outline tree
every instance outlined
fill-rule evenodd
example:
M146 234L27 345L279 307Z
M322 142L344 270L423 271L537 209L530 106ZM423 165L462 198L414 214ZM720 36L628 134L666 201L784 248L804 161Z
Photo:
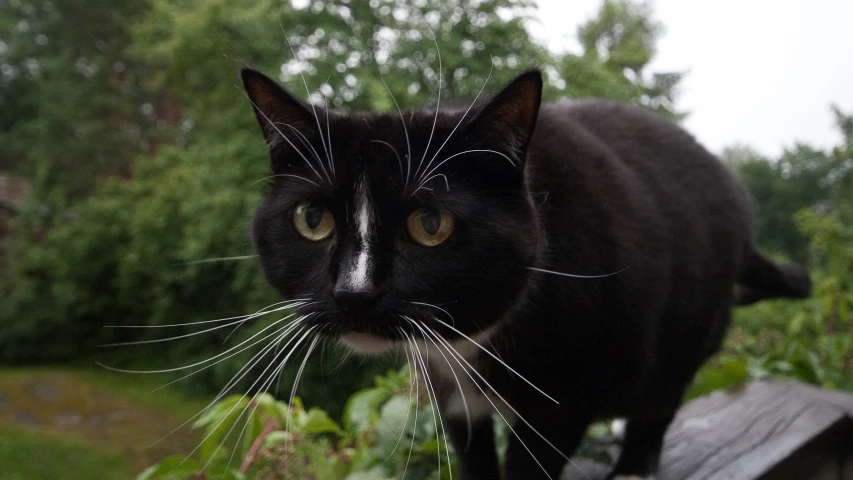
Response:
M0 126L0 140L5 148L0 153L0 168L7 168L32 180L36 197L55 205L64 205L68 201L91 193L98 180L110 175L127 173L130 159L143 148L144 124L138 110L140 90L137 82L142 74L127 57L128 26L145 10L145 3L130 0L117 2L73 0L58 2L39 2L28 0L0 1L0 48L0 106L4 111L4 120Z
M605 0L597 15L578 28L578 38L584 51L579 55L568 54L557 60L557 69L565 85L565 93L573 97L584 97L593 96L629 102L647 107L671 118L679 118L684 115L675 109L676 86L682 77L683 73L648 73L648 66L656 52L656 43L663 29L653 18L651 6L624 0Z
M795 213L803 209L812 209L820 212L831 211L845 223L853 223L853 212L850 207L853 196L853 174L853 150L851 146L849 133L851 118L842 114L836 107L835 111L838 127L842 134L843 143L827 152L805 144L798 144L786 149L778 159L769 159L747 148L737 147L724 150L723 157L734 169L752 196L756 220L755 234L758 244L765 249L801 262L806 261L808 257L809 236L799 229L795 220Z

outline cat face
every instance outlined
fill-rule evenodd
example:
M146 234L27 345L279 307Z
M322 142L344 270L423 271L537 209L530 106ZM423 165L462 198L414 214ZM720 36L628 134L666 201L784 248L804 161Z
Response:
M267 280L286 298L307 300L300 312L326 336L338 337L358 351L373 352L388 349L407 335L423 336L414 323L428 327L445 338L480 333L499 321L518 300L530 277L526 266L534 265L540 241L537 221L524 181L525 151L536 120L541 94L541 75L534 70L521 75L485 105L466 110L425 110L387 113L345 113L317 108L300 102L268 78L251 69L243 69L242 77L270 151L273 174L268 190L254 217L253 237Z

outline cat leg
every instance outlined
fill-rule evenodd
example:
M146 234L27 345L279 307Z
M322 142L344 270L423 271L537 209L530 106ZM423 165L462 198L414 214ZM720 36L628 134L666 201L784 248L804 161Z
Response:
M664 435L674 416L674 409L671 414L649 419L629 419L627 425L622 451L615 467L609 478L613 480L651 480L655 478L658 468Z
M511 434L506 456L503 479L507 480L528 479L532 480L547 479L558 480L561 473L567 462L566 458L545 442L534 432L522 422L517 421L513 427L516 435ZM566 456L571 456L580 444L590 421L579 421L575 423L567 424L550 419L534 423L538 431Z
M494 428L491 416L486 416L481 418L472 420L470 441L468 426L466 419L452 418L445 420L447 434L453 446L459 460L460 480L497 480L499 476L498 459L494 439Z

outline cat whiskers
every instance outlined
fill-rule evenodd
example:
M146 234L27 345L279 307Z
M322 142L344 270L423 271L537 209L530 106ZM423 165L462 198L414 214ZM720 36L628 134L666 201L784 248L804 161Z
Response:
M289 177L299 179L307 182L318 187L319 188L323 188L319 184L306 178L302 176L291 174L278 174L274 175L271 175L258 180L249 185L254 185L258 183L271 178L282 177Z
M427 27L432 37L435 44L439 64L438 83L438 96L435 108L435 113L433 125L422 157L415 172L415 177L417 178L419 172L429 150L435 130L440 109L441 92L443 81L443 73L440 49L436 38L431 28Z
M438 344L433 340L429 336L422 325L411 318L403 316L401 317L421 332L422 337L426 340L429 340L435 347L438 352L444 359L447 364L456 383L462 400L463 406L466 416L467 433L466 450L470 445L470 443L473 436L473 425L471 417L470 410L464 391L455 370L445 354L442 351Z
M395 155L397 159L400 171L401 177L402 179L403 175L403 171L402 162L398 152L397 151L392 145L387 142L381 140L377 140L373 139L375 140L370 140L370 143L377 143L385 145L390 148L391 148Z
M285 346L273 358L259 375L257 379L250 385L247 391L252 391L265 374L273 365L277 365L264 385L271 383L274 378L276 373L281 370L300 344L306 339L317 326L309 327L306 332L304 327L297 332L297 334L290 338ZM187 459L193 455L221 426L231 415L242 400L246 398L248 394L243 394L240 399L240 402L236 402L204 438L186 457ZM244 414L245 414L249 404L256 403L253 401L248 404L234 421L231 427L224 436L222 440L203 467L204 470L209 466L209 462L213 460L216 451L222 448L225 442ZM250 371L251 367L248 368L244 367L245 371L240 376L234 383L236 384L241 379ZM286 347L301 333L299 340L287 351ZM252 367L259 362L265 356L260 353L254 357L258 359L252 364ZM278 359L286 351L288 352L279 364ZM254 394L253 399L257 398L259 394Z
M248 374L273 352L273 358L246 391L257 391L235 419L233 413L248 395L244 393L217 424L208 427L209 433L184 459L190 458L205 443L220 430L223 423L228 419L233 422L209 458L211 459L232 435L242 417L249 413L237 439L238 443L259 406L261 396L266 394L276 377L280 377L288 361L307 339L314 336L297 374L291 395L291 404L309 356L319 342L320 337L316 335L319 325L308 327L305 321L317 313L299 314L299 309L314 303L308 297L274 303L252 314L197 322L189 322L166 325L112 325L111 328L168 328L214 324L221 324L195 333L148 341L128 342L118 345L132 345L176 340L244 323L251 319L285 310L294 310L265 326L244 340L222 352L200 361L174 368L153 370L139 370L119 369L98 363L101 367L114 371L146 374L179 372L192 369L190 373L158 387L155 391L180 381L227 360L260 344L266 343L229 380L207 406L152 444L158 443L208 412L237 386ZM233 461L234 451L228 464Z
M514 167L516 166L516 162L504 153L495 150L487 149L470 149L452 155L444 159L430 170L425 172L422 176L424 179L418 183L419 188L435 178L434 172L448 161L465 154L476 153L491 153L502 157L505 159Z
M248 94L241 89L241 91L254 108L279 135L284 140L291 146L322 183L323 178L311 162L301 150L294 145L294 144L262 110L258 106L249 96ZM319 162L320 167L326 175L326 179L329 185L334 184L322 165L322 162ZM272 142L270 148L272 150Z
M332 172L332 176L335 176L331 153L331 139L329 134L324 137L320 121L315 108L314 103L310 101L311 93L304 75L300 69L299 73L308 96L308 101L311 107L321 139L330 171ZM297 55L289 38L281 23L279 23L283 35L291 51L295 60L302 61ZM327 117L327 132L328 130L328 108L326 109ZM331 186L333 181L329 180Z
M447 176L443 174L434 174L429 180L439 177L443 177L444 181L445 181L446 191L450 192L449 182ZM423 189L431 192L434 190L423 185L419 185L412 193L412 196L415 196L419 190Z
M406 357L409 373L409 390L407 412L399 437L393 449L383 462L383 464L393 457L394 453L400 444L408 426L412 408L412 395L414 390L415 405L414 408L414 421L412 425L412 439L408 457L401 478L405 478L405 475L414 445L414 441L417 427L417 418L419 406L419 391L417 371L413 370L414 358L409 356L409 349L404 348L403 350ZM406 332L398 326L398 330L401 334L400 339L406 341Z
M382 76L380 74L380 78L386 90L391 97L400 118L408 150L406 158L407 162L406 175L404 181L404 186L403 191L408 190L408 184L411 172L411 166L412 156L410 140L406 123L404 120L402 112L398 103L395 97ZM401 175L402 177L402 170Z
M433 420L437 439L441 439L440 435L444 437L445 450L448 469L451 465L450 454L445 426L441 414L435 389L427 367L427 361L424 360L424 356L417 344L417 342L412 335L403 331L409 339L412 350L413 356L417 358L417 364L420 364L421 370L425 380L425 384L427 388L427 396L433 408L434 413ZM437 456L437 461L439 469L441 465L441 451L440 447L436 452ZM452 479L452 472L449 477ZM436 416L438 420L436 423ZM439 424L441 428L439 431Z
M524 442L504 415L492 400L480 384L471 374L473 372L479 379L491 392L495 396L520 420L534 433L544 441L560 455L577 468L577 465L567 456L555 446L515 410L496 390L468 361L445 339L436 333L435 331L423 325L429 335L445 348L459 365L469 378L482 394L485 399L491 404L495 412L504 422L510 431L542 470L548 478L553 480L544 467L530 449Z
M455 327L455 320L453 316L446 310L436 305L428 303L422 302L409 302L410 304L429 307L440 311L446 315L450 319ZM406 317L402 317L408 320L412 320Z
M172 265L185 266L208 263L245 260L254 259L258 257L258 255L243 255L241 256L219 257L196 260L183 262L179 262ZM260 181L264 180L267 178L259 180Z
M290 124L281 122L276 122L276 126L277 125L285 126L289 128L297 135L300 142L302 146L310 150L313 155L313 157L321 167L323 166L321 157L314 147L309 141L305 135L298 129Z
M504 367L545 397L555 403L559 405L559 402L539 388L518 372L507 364L491 351L483 346L472 338L451 325L441 320L436 317L432 317L432 320L446 327L470 342L499 363Z
M489 72L483 84L474 99L464 113L448 136L427 164L424 170L427 171L438 156L443 148L449 141L470 112L483 92L489 81L494 68L493 58L492 60ZM427 182L420 182L423 178L423 176L416 181L419 181L419 187ZM447 188L449 192L449 184ZM447 181L446 176L445 177L445 181Z

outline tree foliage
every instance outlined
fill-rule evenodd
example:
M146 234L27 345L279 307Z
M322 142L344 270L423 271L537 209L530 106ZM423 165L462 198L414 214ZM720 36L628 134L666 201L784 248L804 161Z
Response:
M756 238L760 246L769 251L803 262L808 260L808 235L799 229L795 220L795 214L805 208L823 212L833 212L844 224L853 221L851 202L853 198L853 157L850 140L851 117L843 114L837 107L833 107L837 125L843 139L842 144L828 151L821 150L805 144L798 144L786 149L778 159L769 159L745 147L733 147L724 151L723 157L734 169L752 196L756 219Z
M0 5L0 108L4 113L0 122L0 169L9 169L32 180L40 201L61 207L92 192L98 180L113 175L126 174L131 160L138 152L143 151L145 130L138 108L143 94L139 81L143 74L127 56L128 28L145 10L146 2L122 1L118 2L73 0L58 2L26 0L1 0Z

